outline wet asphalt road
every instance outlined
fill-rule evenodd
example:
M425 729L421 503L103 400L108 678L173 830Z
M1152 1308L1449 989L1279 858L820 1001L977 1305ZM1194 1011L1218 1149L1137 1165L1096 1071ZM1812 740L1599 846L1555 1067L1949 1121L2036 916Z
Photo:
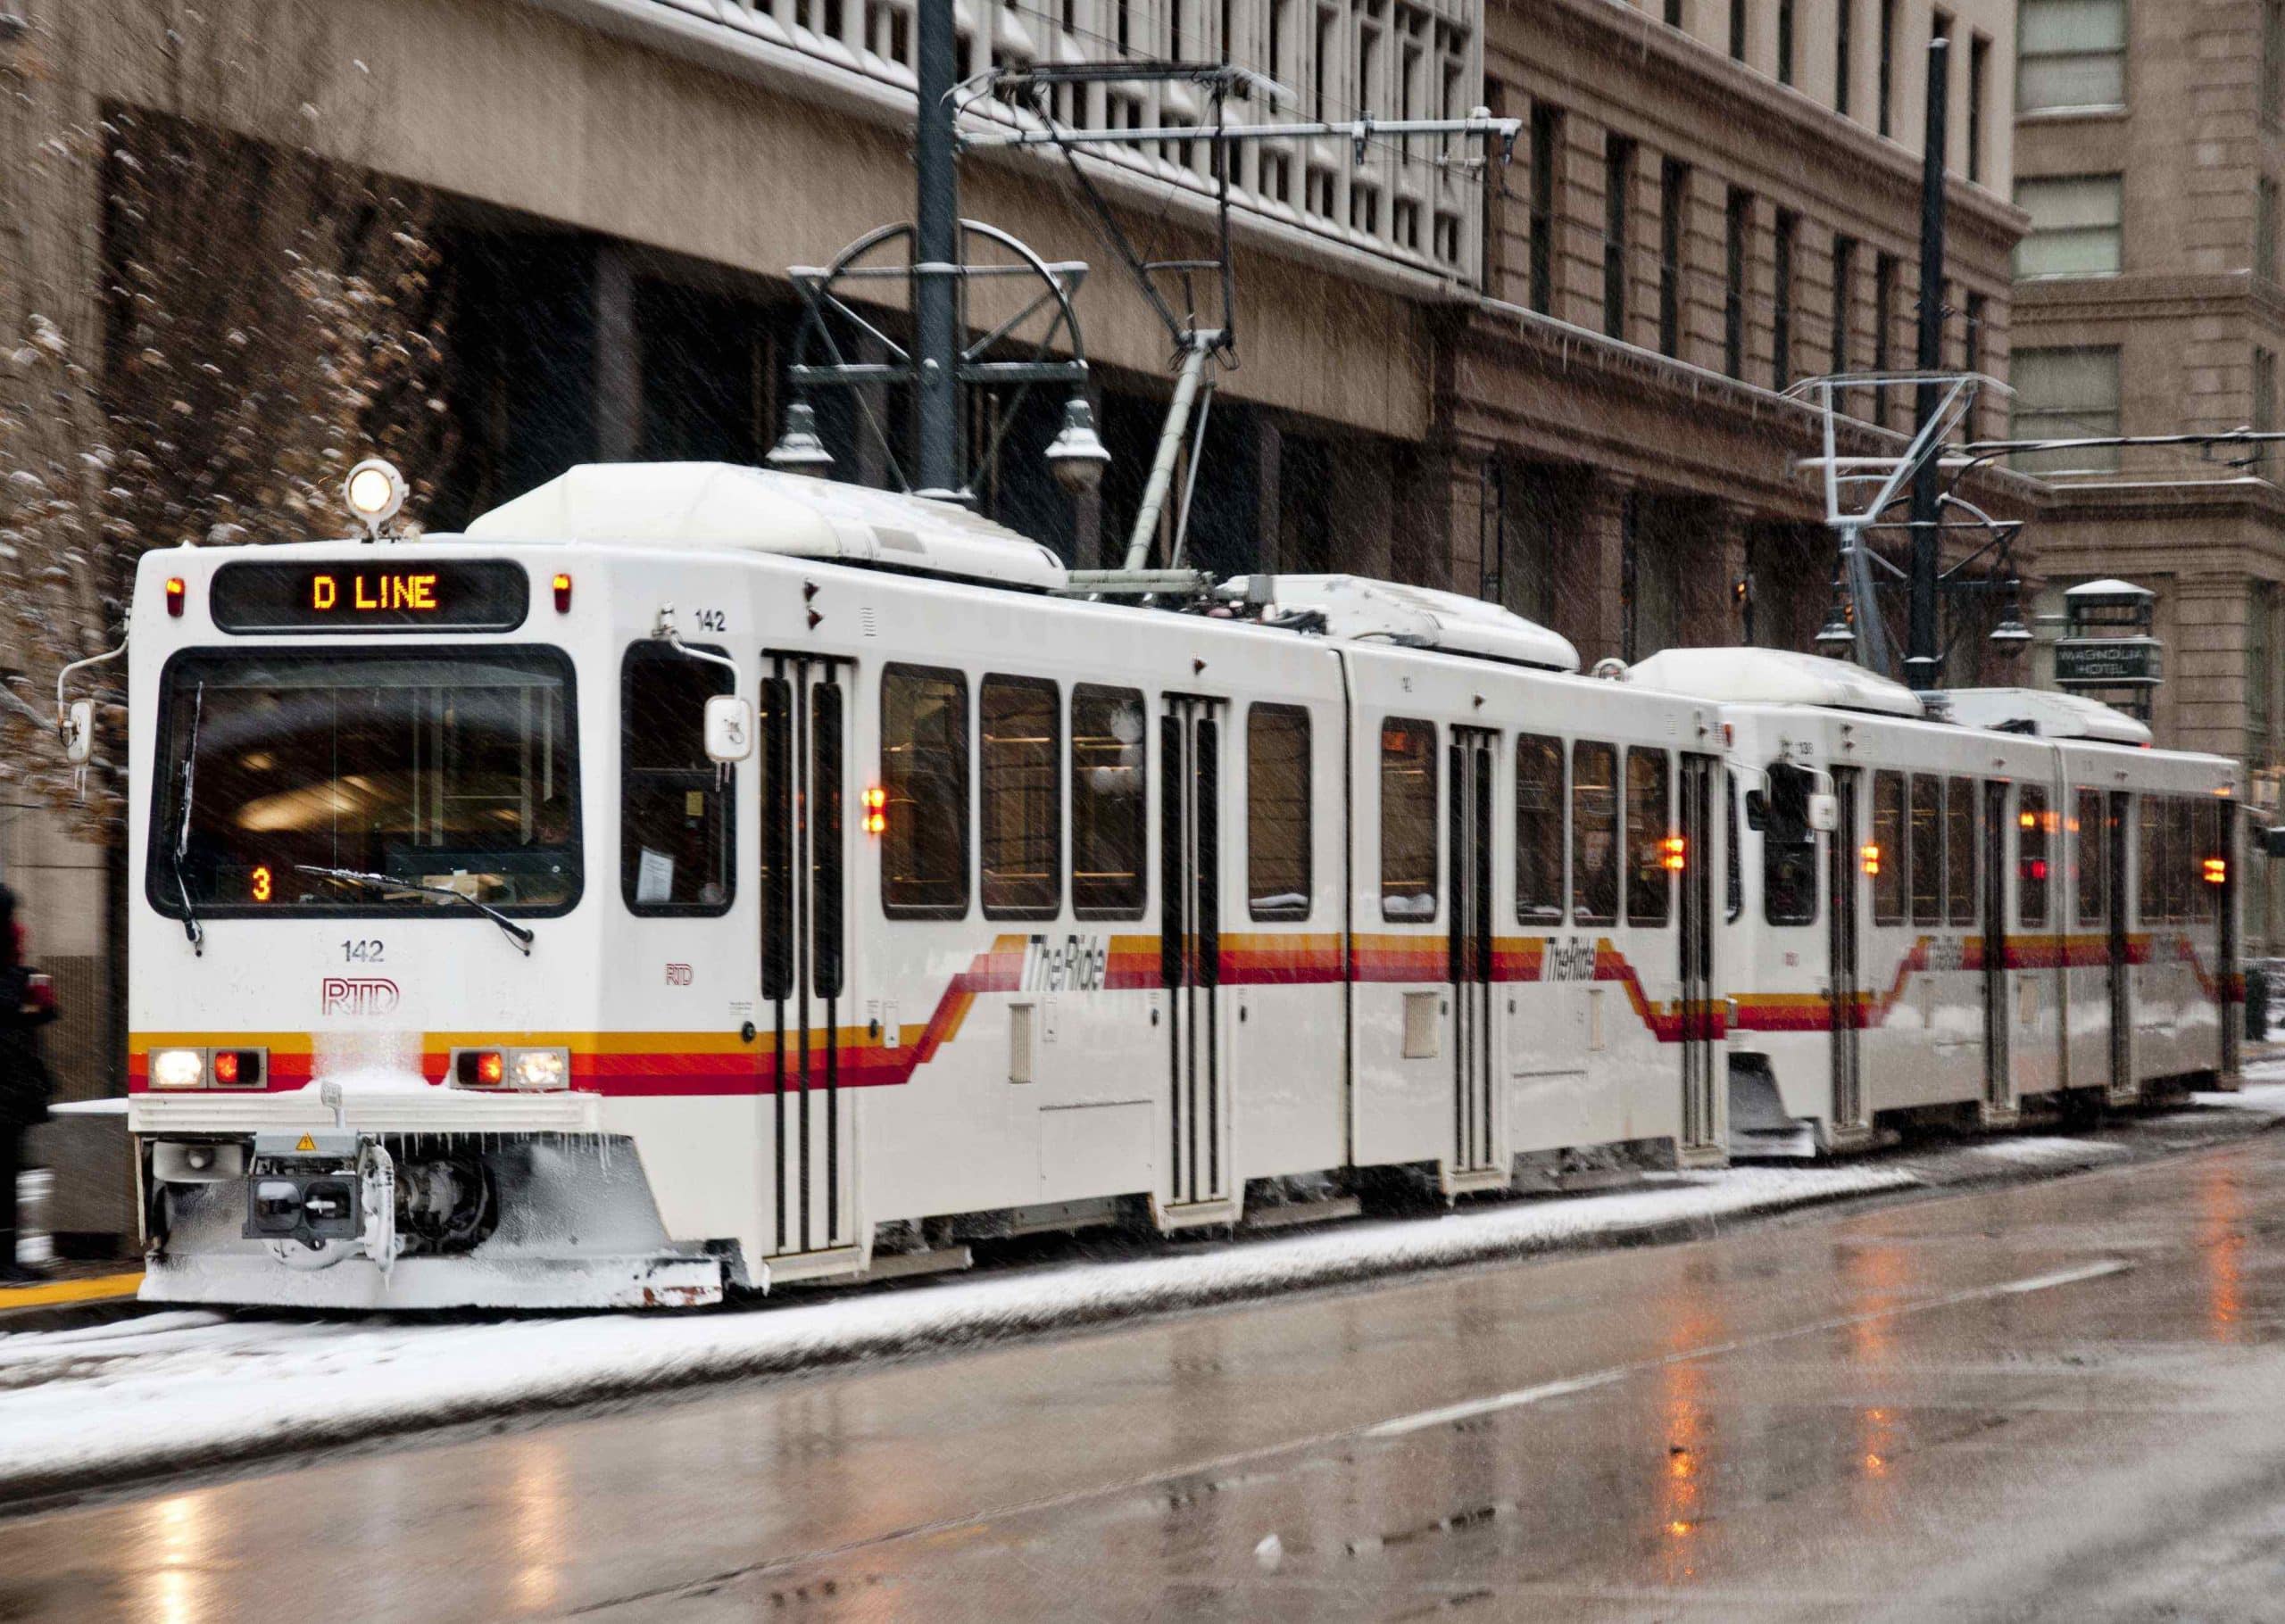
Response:
M1812 1619L2285 1619L2285 1133L2231 1148L2041 1184L1752 1228L1721 1241L1534 1262L859 1373L738 1388L643 1411L349 1458L0 1523L0 1619L457 1620L584 1612L607 1619L1808 1620Z

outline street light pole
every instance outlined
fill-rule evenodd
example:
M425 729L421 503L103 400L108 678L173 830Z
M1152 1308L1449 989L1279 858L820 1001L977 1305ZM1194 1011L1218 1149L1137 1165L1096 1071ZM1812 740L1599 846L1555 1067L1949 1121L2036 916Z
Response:
M916 485L919 494L955 498L961 493L958 296L960 244L951 95L959 77L952 0L918 0L918 120L916 156L918 191L913 260Z
M1948 143L1948 40L1940 35L1930 42L1927 58L1927 99L1924 139L1916 369L1927 376L1942 369L1943 299L1945 253L1945 174ZM1911 544L1906 682L1915 692L1931 692L1941 685L1939 611L1941 474L1939 458L1931 453L1914 473L1910 507ZM1939 410L1941 389L1931 375L1916 385L1915 428L1923 433Z

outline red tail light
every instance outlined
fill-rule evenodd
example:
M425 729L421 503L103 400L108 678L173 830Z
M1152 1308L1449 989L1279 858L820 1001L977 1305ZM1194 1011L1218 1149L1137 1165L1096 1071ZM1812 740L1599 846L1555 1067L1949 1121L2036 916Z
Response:
M184 615L187 599L187 584L183 577L170 577L166 581L165 594L167 611L170 617L179 618Z
M558 613L568 612L571 604L573 579L568 573L555 573L553 577L553 592L554 607Z

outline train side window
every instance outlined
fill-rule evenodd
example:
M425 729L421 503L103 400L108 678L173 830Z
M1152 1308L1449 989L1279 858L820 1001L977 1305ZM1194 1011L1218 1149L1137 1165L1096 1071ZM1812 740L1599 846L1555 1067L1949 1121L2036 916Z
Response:
M1564 921L1565 766L1562 742L1551 736L1525 734L1516 740L1516 911L1521 924L1558 925Z
M630 645L621 666L621 867L623 897L630 911L639 916L704 916L722 915L731 907L735 889L735 798L724 786L704 745L703 712L708 698L735 692L735 673L710 662L697 661L649 641Z
M889 917L955 919L966 916L968 899L968 855L969 818L967 678L958 671L891 665L883 671L881 739L885 825L880 842L883 909Z
M1812 924L1817 917L1817 839L1808 822L1808 801L1815 789L1811 775L1782 760L1769 767L1766 819L1763 835L1763 883L1766 920L1773 925Z
M2082 926L2106 924L2108 869L2106 845L2107 823L2103 795L2099 791L2081 789L2076 792L2073 833L2077 921Z
M2160 882L2163 858L2163 803L2155 796L2136 796L2133 804L2138 839L2138 921L2145 925L2160 922L2164 911Z
M2026 928L2043 928L2048 922L2050 840L2053 822L2045 789L2027 784L2019 788L2016 839L2019 922Z
M1657 749L1630 748L1627 752L1626 811L1628 858L1626 895L1627 923L1633 926L1664 926L1670 919L1672 886L1666 844L1670 830L1670 771L1667 753Z
M985 676L979 689L981 900L985 918L1021 920L1052 919L1059 910L1061 866L1060 700L1057 684L1040 679L993 675Z
M1381 879L1383 916L1389 921L1423 921L1434 918L1440 864L1437 797L1436 725L1431 722L1389 718L1382 723L1381 802Z
M1871 863L1873 921L1876 924L1899 924L1905 922L1907 861L1905 839L1906 780L1900 773L1882 770L1874 775L1871 839L1868 850L1859 854L1859 861Z
M1573 907L1575 924L1608 924L1616 922L1618 899L1617 801L1618 798L1616 749L1609 744L1579 741L1572 751Z
M1945 890L1947 920L1952 925L1973 925L1978 916L1977 784L1972 778L1952 777L1946 782L1946 835Z
M1072 692L1070 759L1072 838L1072 897L1075 915L1081 919L1133 920L1142 917L1145 907L1147 882L1147 731L1143 695L1134 690L1077 684Z
M2192 916L2191 897L2197 864L2192 803L2186 798L2173 797L2168 799L2168 832L2165 891L2168 917L2174 923L2187 922Z
M1256 920L1301 920L1309 916L1312 898L1311 721L1306 709L1282 704L1254 704L1249 708L1247 734L1248 888L1250 916Z
M1735 772L1725 768L1724 776L1726 883L1725 922L1733 924L1741 916L1744 907L1742 857L1739 810L1740 795Z
M1943 882L1946 866L1943 841L1943 780L1938 776L1919 774L1911 779L1909 803L1910 824L1906 867L1911 902L1912 922L1916 925L1940 925L1943 922Z

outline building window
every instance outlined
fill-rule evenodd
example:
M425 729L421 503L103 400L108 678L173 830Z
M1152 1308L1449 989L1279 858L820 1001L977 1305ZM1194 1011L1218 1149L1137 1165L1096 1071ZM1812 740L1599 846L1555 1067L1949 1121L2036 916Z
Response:
M2264 0L2262 19L2263 44L2260 103L2264 122L2275 125L2285 112L2285 0Z
M621 868L623 898L631 912L647 916L719 915L730 907L735 888L735 797L727 791L704 746L703 712L708 699L737 691L736 673L639 642L627 649L622 667ZM543 833L537 845L561 838Z
M2264 177L2257 184L2253 264L2256 277L2266 281L2275 281L2277 267L2277 217L2278 185L2274 179Z
M1896 0L1879 0L1878 64L1876 83L1877 126L1880 136L1890 137L1893 132L1893 102L1896 32Z
M1777 76L1780 83L1789 87L1794 85L1796 78L1796 0L1779 0L1777 13Z
M1773 388L1781 392L1791 385L1795 299L1795 263L1800 221L1799 213L1781 210L1776 216L1774 245Z
M1732 59L1742 62L1746 57L1748 35L1748 0L1730 0L1729 19L1729 54Z
M1836 112L1844 116L1850 115L1852 102L1853 55L1853 22L1858 0L1837 0L1834 70L1834 104Z
M1249 905L1252 919L1304 920L1310 911L1312 824L1310 793L1311 733L1309 713L1292 705L1255 704L1248 712L1247 759Z
M1888 375L1893 362L1893 339L1899 264L1893 254L1879 253L1875 261L1873 369L1875 375ZM1902 393L1896 390L1875 391L1872 402L1874 418L1884 420L1891 408L1891 397Z
M1580 742L1573 749L1572 796L1574 924L1614 924L1617 916L1618 883L1616 750L1610 744Z
M1683 0L1664 0L1663 20L1666 25L1679 29L1684 28L1685 22Z
M1381 808L1381 885L1383 918L1396 922L1425 922L1433 919L1437 909L1438 861L1436 726L1431 722L1389 718L1382 724Z
M2115 347L2016 350L2011 360L2011 380L2015 388L2012 438L2022 440L2073 439L2113 436L2120 434L2120 351ZM2027 473L2115 469L2118 460L2117 448L2087 448L2079 450L2017 453L2014 465Z
M1603 255L1603 294L1606 334L1623 340L1626 336L1629 244L1631 219L1631 192L1636 150L1634 142L1616 136L1608 137L1605 168L1605 214Z
M1687 252L1687 211L1691 176L1691 166L1670 158L1662 162L1659 261L1659 345L1661 352L1671 357L1680 355L1683 305L1683 279Z
M2114 275L2122 269L2122 180L2118 175L2025 178L2017 182L2015 201L2031 217L2030 231L2018 246L2015 270L2019 278Z
M2022 0L2019 12L2018 112L2123 106L2126 37L2125 0ZM2278 7L2272 0L2267 11L2273 15Z
M1733 377L1742 375L1745 356L1747 284L1752 195L1734 186L1728 193L1725 214L1724 370Z
M1857 243L1847 236L1835 236L1832 251L1832 319L1829 363L1832 373L1840 374L1848 372L1852 351Z
M1988 37L1976 33L1971 36L1967 122L1967 172L1970 182L1983 183L1987 169L1985 151L1990 42Z
M1525 926L1559 924L1564 917L1563 896L1565 834L1564 755L1561 740L1550 736L1521 735L1516 741L1516 907L1518 921Z
M968 901L968 759L966 678L958 672L891 665L883 672L881 746L885 828L880 843L884 911L892 917L958 918L966 915Z
M2248 600L2246 645L2246 727L2251 736L2248 751L2256 766L2266 765L2272 725L2273 691L2277 679L2273 661L2274 589L2268 582L2255 583Z
M1563 135L1563 115L1559 110L1536 101L1532 108L1531 143L1529 271L1531 307L1538 312L1552 313L1555 274L1554 231L1558 216L1558 165Z
M1074 687L1071 706L1072 896L1075 914L1082 919L1136 919L1143 915L1146 896L1147 735L1142 694L1134 690L1080 684Z
M1052 919L1059 909L1061 885L1059 692L1052 681L989 675L979 688L982 902L987 918Z

